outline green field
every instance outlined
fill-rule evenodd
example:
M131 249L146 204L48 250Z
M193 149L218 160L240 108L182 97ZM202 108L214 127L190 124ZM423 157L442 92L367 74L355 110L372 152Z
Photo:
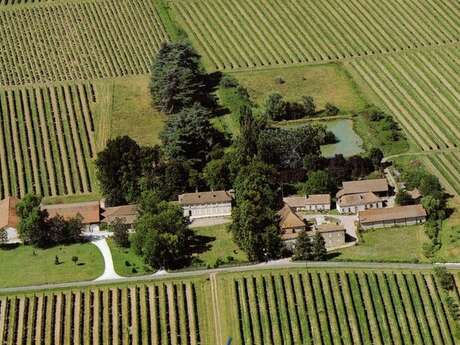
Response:
M117 273L122 276L131 276L152 274L153 272L152 268L145 264L143 258L137 255L132 248L123 248L116 245L112 239L108 239L107 241L111 250L114 266Z
M0 247L0 287L5 287L35 285L90 280L97 278L104 272L104 262L101 254L97 247L89 243L64 246L59 246L45 250L23 245L16 246L14 245ZM78 264L74 264L71 260L73 256L79 257ZM55 256L58 256L60 264L55 265Z
M290 269L286 270L268 270L213 274L178 280L156 280L112 286L103 286L0 296L0 342L8 344L27 343L56 344L152 344L223 345L230 335L235 345L324 344L432 344L453 345L458 342L454 334L458 326L447 310L445 295L434 276L428 271L313 269ZM456 272L456 289L449 294L459 304L459 276Z
M176 20L187 32L190 39L205 58L208 68L221 70L242 69L293 64L315 64L340 60L442 45L459 41L460 26L455 15L460 9L456 0L396 1L390 0L378 1L358 0L344 1L336 0L326 1L302 0L298 1L260 0L247 1L243 0L172 0L173 14Z
M111 137L123 135L128 135L141 145L152 145L159 144L159 134L163 127L167 116L159 112L153 107L151 97L148 88L149 78L144 76L130 78L120 79L113 81L113 103L111 119Z
M423 254L422 245L429 240L424 232L424 226L417 225L417 226L402 227L378 229L374 229L360 232L360 244L334 252L339 256L334 257L334 260L347 261L369 261L392 262L406 262L427 261Z
M195 255L196 259L200 264L204 264L213 267L219 259L225 263L229 263L229 256L232 256L231 262L246 262L247 258L246 254L240 250L233 240L231 234L228 230L228 224L213 226L206 227L194 228L195 236L202 238L202 243L205 243L206 250Z

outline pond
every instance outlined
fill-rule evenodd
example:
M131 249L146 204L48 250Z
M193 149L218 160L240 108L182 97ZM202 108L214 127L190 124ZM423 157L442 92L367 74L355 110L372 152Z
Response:
M349 119L341 119L337 120L318 122L327 126L327 129L334 133L338 140L338 142L334 144L330 144L321 146L321 151L324 157L332 157L337 154L343 154L346 158L363 152L362 145L363 144L362 140L356 133L353 128L353 121Z

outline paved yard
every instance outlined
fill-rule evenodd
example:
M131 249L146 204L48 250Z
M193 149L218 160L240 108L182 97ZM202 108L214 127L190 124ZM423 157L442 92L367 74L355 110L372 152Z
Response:
M321 224L325 222L325 217L331 217L335 219L339 220L346 230L346 234L351 237L355 239L357 239L356 228L355 222L357 221L357 215L341 215L315 214L304 215L304 219L311 221L312 220L316 220L317 224Z

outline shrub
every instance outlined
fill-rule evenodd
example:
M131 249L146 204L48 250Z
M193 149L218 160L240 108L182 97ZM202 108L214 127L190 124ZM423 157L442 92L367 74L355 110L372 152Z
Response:
M460 310L458 304L457 304L452 296L447 296L445 300L448 308L449 313L455 321L460 319Z
M280 76L279 76L275 78L275 83L279 85L284 84L285 82L285 80Z
M275 92L269 95L265 103L266 114L269 119L276 120L281 120L286 118L288 111L288 105L287 103L280 94Z
M8 239L8 235L6 229L4 228L0 228L0 244L5 243L6 243Z
M131 263L130 262L126 260L125 262L125 266L128 267L132 266L131 265Z
M327 116L334 116L338 114L339 112L339 108L331 103L326 103L325 108L325 112Z
M447 270L444 266L436 266L434 269L434 273L440 284L443 289L448 290L452 290L454 287L454 279L453 275L449 272Z
M239 84L237 80L232 76L226 74L226 75L223 76L220 81L220 86L223 88L235 88L239 86Z
M138 273L138 271L134 266L131 271L132 271L133 274Z
M303 96L302 99L302 101L304 109L306 115L314 115L316 112L316 106L313 97L309 96Z

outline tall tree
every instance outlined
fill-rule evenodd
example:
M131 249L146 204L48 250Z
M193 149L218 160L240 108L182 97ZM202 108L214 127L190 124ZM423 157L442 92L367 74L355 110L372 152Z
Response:
M135 202L140 195L139 181L142 171L143 162L141 148L134 140L127 136L124 136L109 140L104 150L98 153L96 161L97 175L100 185L102 193L106 199L107 204L113 206Z
M17 214L19 218L18 231L19 236L24 243L29 243L43 247L48 246L49 244L49 234L46 221L48 215L46 211L40 209L41 199L39 196L31 194L26 194L17 205Z
M223 140L220 134L212 125L209 120L209 112L204 108L198 104L194 104L192 107L184 109L177 114L171 115L168 119L165 127L160 135L165 153L169 158L177 160L187 160L201 169L207 162L209 154L214 146Z
M236 242L247 254L250 260L262 260L279 257L282 245L279 232L277 211L280 207L281 199L279 191L279 187L275 184L276 179L274 170L270 167L260 162L254 161L242 169L235 182L236 198L236 206L232 212L233 222L230 229Z
M296 240L295 244L293 260L311 260L313 255L313 246L312 241L310 236L306 231L302 231Z
M249 105L245 105L240 108L239 115L239 121L240 133L237 139L238 156L244 165L249 161L254 158L257 154L257 149L259 136L260 132L265 126L264 122L255 118L253 114L252 109Z
M300 184L300 192L305 195L331 193L335 192L337 186L334 181L329 174L329 173L323 170L317 171L312 171L308 173L308 180L304 183Z
M150 92L154 103L161 111L169 114L181 111L183 108L188 107L197 102L202 104L207 102L209 97L204 84L205 77L200 66L200 57L190 44L182 42L174 42L164 44L159 51L151 68Z
M322 261L326 259L327 253L325 245L325 241L322 235L318 232L316 232L312 240L312 260L317 261Z
M158 268L173 268L187 264L190 257L189 246L193 233L188 227L188 222L183 215L182 207L162 201L154 208L148 208L141 213L135 225L135 232L132 238L132 244L134 249L138 254L143 256L146 262L153 267Z
M288 114L288 104L278 92L274 92L267 97L265 104L265 113L268 118L276 121L286 119Z
M112 231L113 235L113 239L117 246L126 248L130 246L129 237L129 227L125 219L118 217L116 217L113 222L112 221L109 225L109 229Z

